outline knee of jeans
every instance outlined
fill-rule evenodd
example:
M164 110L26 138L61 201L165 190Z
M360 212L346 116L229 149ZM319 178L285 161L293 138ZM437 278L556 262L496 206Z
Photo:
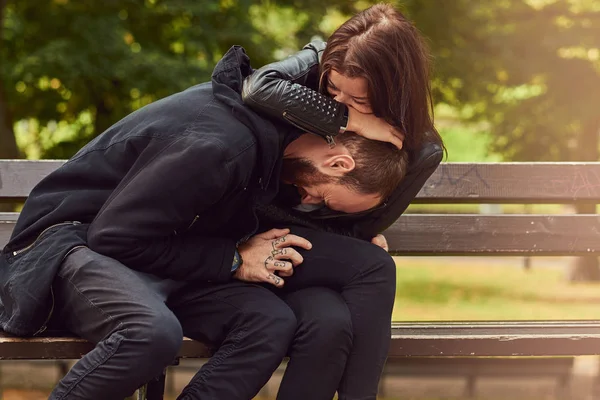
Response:
M316 349L334 347L338 348L343 347L351 347L353 336L352 322L350 313L347 308L343 309L337 308L328 309L324 308L316 312L311 315L299 320L297 333L298 337Z
M268 341L273 345L277 345L285 351L289 345L297 329L297 320L292 310L284 302L278 301L264 308L250 312L248 322Z
M165 363L168 363L175 359L183 342L183 334L181 325L177 319L172 313L162 312L159 310L150 310L124 326L127 330L126 336L137 343L141 344L141 351L151 356L153 360L161 360Z
M377 284L380 291L381 296L395 296L396 284L396 265L394 259L383 249L373 246L368 255L368 261L370 264L369 273L363 276L371 282Z

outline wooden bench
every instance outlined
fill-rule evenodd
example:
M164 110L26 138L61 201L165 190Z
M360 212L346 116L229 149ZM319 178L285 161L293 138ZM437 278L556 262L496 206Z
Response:
M553 358L559 356L600 355L600 321L585 321L522 321L393 323L388 370L403 373L454 374L458 371L469 378L467 385L472 395L474 376L491 373L521 376L528 373L555 376L564 390L573 358ZM386 233L391 250L394 255L470 255L555 256L593 255L600 251L600 215L547 215L405 214ZM544 203L569 204L581 202L595 204L600 202L600 163L445 163L440 166L418 195L415 203L537 204ZM40 359L77 359L91 349L91 344L78 338L56 337L16 338L0 334L0 359L9 360ZM0 200L6 202L22 201L39 180L61 165L62 161L5 161L0 161ZM212 350L201 343L186 339L179 354L181 358L209 358ZM0 248L7 242L18 215L13 213L0 213ZM161 399L165 380L163 375L140 390L139 398ZM517 360L473 359L473 357L508 357L528 356Z

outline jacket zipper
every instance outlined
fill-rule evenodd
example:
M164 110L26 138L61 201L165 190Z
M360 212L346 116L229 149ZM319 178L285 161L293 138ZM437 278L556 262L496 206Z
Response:
M44 322L40 328L32 335L35 336L42 334L47 328L47 325L51 318L53 314L55 306L55 298L53 288L51 284L50 288L51 298L51 308Z
M26 246L26 247L12 252L12 256L16 256L32 248L45 233L49 230L55 227L66 225L77 225L82 224L78 221L71 221L67 222L64 222L52 225L43 230L30 245ZM50 286L51 302L51 307L49 312L43 324L33 335L34 336L40 335L47 329L47 325L51 318L53 314L55 307L55 297L52 285ZM71 250L63 257L63 261L75 248L83 247L81 246L77 246Z
M199 218L199 215L196 215L193 220L186 229L187 230L189 230L196 222Z
M49 230L55 227L65 225L77 225L81 223L78 221L70 221L68 222L64 222L52 225L43 230L36 238L31 244L23 248L13 251L11 255L16 256L32 248L45 233Z

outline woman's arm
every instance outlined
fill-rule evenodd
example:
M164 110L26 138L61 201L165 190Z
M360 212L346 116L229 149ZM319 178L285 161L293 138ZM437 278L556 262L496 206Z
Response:
M322 136L333 146L335 135L348 130L370 139L389 142L402 149L403 134L382 119L372 114L363 114L350 107L318 92L320 56L325 48L325 42L317 40L310 43L297 53L281 61L272 63L258 69L245 79L242 94L243 101L252 108L269 116L287 121L302 130Z
M336 135L346 129L348 117L348 107L316 91L319 83L319 62L320 56L325 48L325 43L321 41L313 41L307 45L299 52L281 61L269 64L257 70L245 80L242 95L244 102L254 109L275 118L282 119L305 131L320 135L331 143Z

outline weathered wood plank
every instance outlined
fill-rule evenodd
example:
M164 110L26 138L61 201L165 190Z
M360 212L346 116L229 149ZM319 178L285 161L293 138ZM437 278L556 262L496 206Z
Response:
M559 376L568 375L574 363L574 357L545 357L523 358L478 358L456 357L438 358L428 357L400 358L389 358L384 373L389 374L407 376L431 376L435 375L446 376L501 376L505 377Z
M408 214L403 216L385 232L392 253L399 255L566 255L586 255L600 253L600 215L466 215ZM14 226L17 214L13 213L0 213L0 248L5 245Z
M392 341L388 357L445 357L468 356L545 356L600 355L600 321L508 321L506 322L431 322L397 323L392 325ZM93 345L81 339L70 337L40 337L23 339L0 333L0 359L77 359L90 350ZM211 350L203 344L186 338L179 353L180 357L205 358L211 356Z
M470 356L538 356L600 355L600 321L492 321L494 322L402 323L392 325L392 340L389 357L447 357Z
M462 215L408 214L401 217L384 233L388 241L392 253L400 255L587 255L600 253L600 215Z
M18 213L0 213L0 249L2 249L8 241L18 217Z
M34 186L46 176L64 163L64 160L41 160L37 161L19 160L0 160L0 198L7 200L21 199L27 197Z
M600 163L442 163L426 183L418 195L415 202L430 203L428 202L445 203L461 202L472 203L568 203L576 201L600 202Z
M21 338L13 337L0 331L0 360L41 359L79 359L93 348L92 344L86 340L74 337L47 337ZM179 353L180 357L206 358L211 356L213 352L209 347L202 343L185 338Z
M442 163L417 196L416 202L454 203L458 202L477 203L568 203L576 201L583 201L600 203L600 163ZM21 199L26 197L36 183L62 164L64 160L31 161L23 160L0 160L0 199Z

